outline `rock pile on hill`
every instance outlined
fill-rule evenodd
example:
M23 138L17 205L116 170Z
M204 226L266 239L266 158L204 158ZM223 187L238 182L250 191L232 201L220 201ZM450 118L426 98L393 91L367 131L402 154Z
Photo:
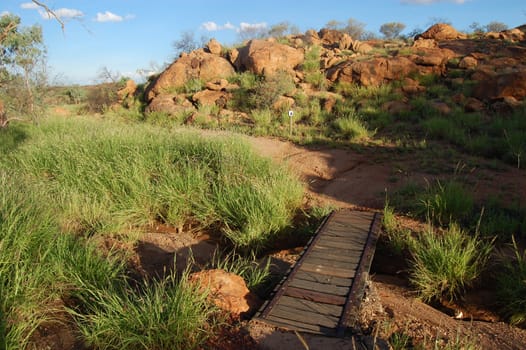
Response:
M288 73L307 94L318 93L307 84L304 68L306 53L314 44L320 48L319 66L328 87L343 83L361 86L377 86L391 82L401 82L401 92L407 96L413 96L426 90L415 77L433 74L440 77L448 84L473 84L472 94L468 96L458 96L457 101L465 106L465 110L481 110L497 103L510 110L526 98L526 25L498 33L488 33L483 39L471 39L446 24L437 24L415 37L414 44L400 44L394 46L382 41L361 42L337 30L323 29L318 32L310 30L303 34L288 36L287 45L274 39L248 41L243 47L226 50L215 40L211 40L206 47L181 56L174 62L147 87L148 112L165 112L174 115L181 112L190 112L200 105L215 105L226 108L234 93L239 86L229 83L228 79L238 73L248 71L260 76L267 77L283 71ZM194 81L203 82L204 88L191 92L184 88ZM288 104L295 104L293 96L284 96Z

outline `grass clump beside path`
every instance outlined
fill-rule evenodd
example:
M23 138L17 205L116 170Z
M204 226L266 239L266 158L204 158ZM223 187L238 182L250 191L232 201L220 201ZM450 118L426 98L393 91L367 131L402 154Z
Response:
M287 171L254 154L247 143L233 137L205 137L189 131L169 131L145 125L127 125L118 122L82 119L54 119L43 121L39 128L28 130L28 139L3 162L14 171L29 175L42 186L59 208L61 224L70 230L88 235L124 233L156 221L161 221L179 227L188 222L199 223L202 227L217 226L239 249L258 249L274 233L289 225L294 212L301 203L303 190L300 182Z
M105 257L92 242L61 231L41 187L32 185L23 178L2 172L0 176L0 349L28 349L39 348L38 331L41 327L71 324L71 314L82 337L80 341L99 349L128 349L195 348L207 338L205 327L213 309L205 303L206 295L197 292L194 286L186 284L185 276L177 281L173 275L168 280L144 285L141 289L131 288L125 276L125 259L111 253Z
M455 300L465 292L466 288L470 287L480 275L484 268L492 248L492 244L482 241L476 236L470 236L455 224L451 224L449 228L441 233L436 233L431 229L422 233L410 242L410 249L413 259L413 264L410 270L410 279L422 299L427 302L444 300Z
M254 154L246 143L232 137L206 137L187 131L169 131L145 125L129 125L114 121L73 118L42 120L39 125L15 125L0 132L0 144L7 144L0 157L0 349L22 349L38 347L38 331L44 327L61 324L74 325L72 330L80 335L80 341L95 348L124 349L197 348L214 331L214 310L206 301L206 296L186 281L186 276L169 275L165 280L131 284L126 273L127 258L122 251L100 250L100 241L108 235L121 239L133 240L144 225L161 221L178 227L187 223L220 230L240 250L257 250L275 233L287 227L302 200L303 187L288 171Z

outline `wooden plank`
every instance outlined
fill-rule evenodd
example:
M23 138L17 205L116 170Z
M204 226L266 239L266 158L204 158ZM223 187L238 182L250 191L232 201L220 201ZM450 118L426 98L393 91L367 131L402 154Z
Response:
M348 269L356 269L357 262L361 259L358 257L353 261L339 261L327 259L323 257L322 258L309 255L303 263L314 264L322 266L329 268Z
M357 248L357 244L353 243L333 242L333 241L325 239L325 237L321 237L319 241L316 246L329 247L335 248L350 249ZM361 248L363 249L363 245Z
M301 310L311 311L326 315L337 317L341 316L343 310L342 306L333 305L329 304L319 303L307 300L295 298L287 296L282 296L279 301L277 305L282 305Z
M320 243L323 242L327 241L340 243L357 245L362 247L362 249L366 241L367 237L367 236L362 237L358 236L350 236L346 237L336 236L332 236L324 233L322 237L320 239Z
M301 320L305 324L327 327L328 328L336 328L339 321L339 317L324 315L315 312L304 310L300 310L284 305L279 304L271 311L270 316L273 316L285 319L292 320Z
M289 286L285 291L283 295L322 303L334 305L345 305L346 297L337 296L321 292L317 292L305 290L300 288L291 287Z
M353 251L352 254L346 253L348 254L334 254L332 251L314 250L309 254L309 257L314 258L323 258L329 260L335 261L346 262L356 263L359 259L361 255L361 251Z
M346 286L350 287L353 282L353 278L343 278L332 276L325 275L312 272L300 271L296 274L295 278L303 279L303 280L316 282L321 283L329 283L336 286Z
M354 326L358 317L359 308L364 293L365 283L365 278L359 278L354 281L347 298L342 316L339 322L337 334L340 337L344 336L346 329L350 326ZM369 271L375 251L380 229L382 214L375 213L374 218L371 224L371 228L365 245L363 254L356 271L357 275L362 276L366 275Z
M308 290L313 291L317 291L331 294L341 296L346 296L349 292L349 286L336 286L331 284L321 283L299 279L297 276L290 282L289 286Z
M336 333L335 329L314 325L306 324L300 321L291 320L269 315L265 320L271 323L286 329L295 330L305 332L325 335L335 337Z
M369 269L376 240L379 216L375 213L344 209L332 213L324 221L307 245L302 255L289 274L275 290L273 298L260 309L260 319L282 327L300 331L341 337L357 315L360 299L363 294L364 276Z
M363 251L363 247L355 246L353 248L349 249L344 249L336 247L330 247L319 245L315 245L317 246L313 247L312 251L325 252L330 253L336 255L343 255L341 256L348 255L361 255L362 251Z
M303 271L311 272L315 272L320 274L338 277L345 278L353 278L355 275L355 271L348 269L330 268L330 269L325 266L313 264L307 262L302 264L301 269Z

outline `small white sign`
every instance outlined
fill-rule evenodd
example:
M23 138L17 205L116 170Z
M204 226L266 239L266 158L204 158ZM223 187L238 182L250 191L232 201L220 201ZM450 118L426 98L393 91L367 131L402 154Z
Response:
M294 113L293 110L289 110L288 113L289 117L293 117Z

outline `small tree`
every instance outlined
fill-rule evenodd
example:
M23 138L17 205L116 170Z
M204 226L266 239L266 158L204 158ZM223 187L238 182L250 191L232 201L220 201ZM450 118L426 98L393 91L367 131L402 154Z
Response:
M20 17L10 14L0 16L0 95L4 101L4 110L1 114L0 125L5 128L13 118L8 118L8 111L15 111L21 114L25 114L34 118L36 114L35 105L38 98L39 87L43 86L47 77L45 69L45 57L46 52L43 42L42 30L40 26L34 25L30 27L20 27Z
M342 30L345 28L345 24L343 22L335 20L331 20L325 24L325 26L327 29L338 30Z
M347 24L343 30L345 32L351 36L351 38L356 39L362 39L365 29L366 24L357 20L353 18L349 18L347 22Z
M486 32L485 28L481 24L477 22L474 22L469 25L469 27L470 29L473 34L480 35Z
M486 31L489 32L500 32L508 29L508 26L504 23L496 21L492 21L485 26Z
M381 26L379 30L383 34L385 38L389 40L394 39L399 37L401 32L406 28L405 24L398 22L389 22L382 25Z
M183 31L179 39L173 42L173 46L175 51L176 57L178 57L183 53L188 53L197 49L204 47L209 38L205 36L201 36L199 41L195 39L194 32L190 31Z
M270 27L268 31L268 35L269 37L280 38L284 37L287 35L294 34L298 34L300 31L298 27L289 23L289 22L285 21L274 25Z

